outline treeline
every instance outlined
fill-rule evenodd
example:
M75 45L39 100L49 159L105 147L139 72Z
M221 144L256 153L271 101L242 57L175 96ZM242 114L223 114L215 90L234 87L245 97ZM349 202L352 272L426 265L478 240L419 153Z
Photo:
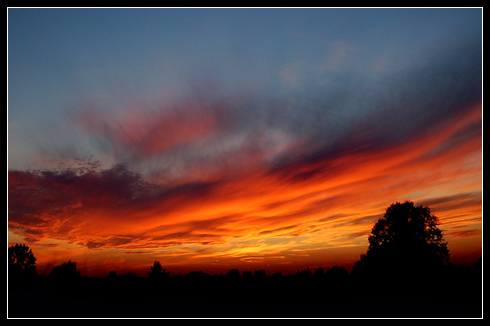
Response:
M278 273L267 276L265 270L247 271L241 272L237 269L232 269L225 274L213 275L200 271L174 275L167 271L156 261L149 269L147 277L140 277L132 273L117 275L113 270L104 278L82 277L76 269L76 262L68 262L54 268L50 276L31 275L27 277L9 275L9 291L20 291L29 296L37 297L41 294L47 294L52 297L70 300L82 300L96 304L123 305L128 304L149 305L238 305L253 306L294 305L337 305L383 303L416 303L478 307L481 303L481 260L470 266L456 266L450 263L443 272L437 275L426 274L424 279L419 278L395 280L387 275L385 284L381 281L383 277L372 279L359 275L349 274L345 268L336 266L326 270L319 268L313 272L307 269L286 275Z

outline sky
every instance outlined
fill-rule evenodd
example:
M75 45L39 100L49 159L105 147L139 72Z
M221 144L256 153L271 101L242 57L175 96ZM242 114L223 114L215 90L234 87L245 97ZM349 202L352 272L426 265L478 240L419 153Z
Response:
M37 273L47 275L53 267L71 259L83 276L106 276L111 269L120 274L130 272L144 276L155 260L174 275L196 271L218 274L237 268L240 272L264 269L268 275L279 271L286 274L309 268L344 266L348 271L367 249L370 230L392 203L410 200L417 205L428 206L438 218L454 264L472 264L482 256L482 8L242 8L238 9L116 8L8 8L8 220L8 244L27 243L37 259Z

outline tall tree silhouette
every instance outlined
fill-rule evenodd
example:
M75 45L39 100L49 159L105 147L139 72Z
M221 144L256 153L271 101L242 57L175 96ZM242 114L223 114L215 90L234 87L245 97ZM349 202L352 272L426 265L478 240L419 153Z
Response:
M9 276L16 277L28 276L32 276L36 275L36 259L33 254L31 249L27 245L23 244L16 244L9 247L8 250L9 259L8 264L8 270Z
M354 265L353 274L388 275L399 278L404 277L415 278L420 277L425 273L441 271L449 261L450 255L442 232L438 227L439 223L438 218L431 213L429 207L415 206L413 202L407 201L403 203L397 202L388 207L384 216L375 224L369 237L369 246L366 254Z

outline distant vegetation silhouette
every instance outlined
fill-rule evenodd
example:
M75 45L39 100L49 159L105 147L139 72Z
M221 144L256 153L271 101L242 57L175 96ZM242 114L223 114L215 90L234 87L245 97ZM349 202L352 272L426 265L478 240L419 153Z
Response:
M265 270L245 271L241 274L238 269L230 269L226 274L210 275L202 271L193 271L187 274L171 275L157 260L150 266L146 277L140 277L131 272L119 275L113 270L104 278L81 277L75 262L69 261L53 268L49 277L37 276L33 282L10 276L25 273L35 273L35 257L26 245L16 245L9 248L9 315L25 317L468 317L480 317L482 297L482 258L470 266L456 266L449 261L450 257L442 232L438 227L438 220L427 207L415 206L412 201L396 203L387 208L385 215L376 222L368 239L369 245L366 254L361 255L350 274L342 265L324 269L320 267L313 272L308 268L286 275L279 272L268 276ZM13 300L15 294L17 298L37 297L45 295L61 299L63 303L83 299L96 305L76 307L81 303L65 305L63 309L58 309L49 301L37 301L33 309L25 310L22 300ZM415 310L407 308L415 304L425 304L424 309ZM390 309L371 309L380 305L390 305ZM451 307L446 310L436 310L446 306ZM104 309L94 309L105 304ZM395 303L399 310L393 309Z
M69 262L65 262L58 266L54 267L50 274L50 278L57 280L64 281L70 281L77 280L81 277L80 273L77 269L76 264L77 266L76 262L68 261Z
M160 281L165 279L170 278L170 272L166 272L166 270L161 268L162 267L159 261L155 261L153 265L153 266L150 267L150 270L147 275L149 279L156 281Z

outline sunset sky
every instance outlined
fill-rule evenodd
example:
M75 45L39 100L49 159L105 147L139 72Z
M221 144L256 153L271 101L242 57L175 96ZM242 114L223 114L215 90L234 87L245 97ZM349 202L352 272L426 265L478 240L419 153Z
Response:
M37 273L47 275L53 267L71 259L84 276L106 276L110 270L146 275L155 259L174 275L201 270L210 274L265 269L267 274L280 271L284 274L308 268L344 266L348 271L367 249L370 230L392 202L409 200L429 208L438 217L454 263L472 264L482 256L482 8L384 9L361 8L265 9L8 8L8 244L27 243L37 259Z

